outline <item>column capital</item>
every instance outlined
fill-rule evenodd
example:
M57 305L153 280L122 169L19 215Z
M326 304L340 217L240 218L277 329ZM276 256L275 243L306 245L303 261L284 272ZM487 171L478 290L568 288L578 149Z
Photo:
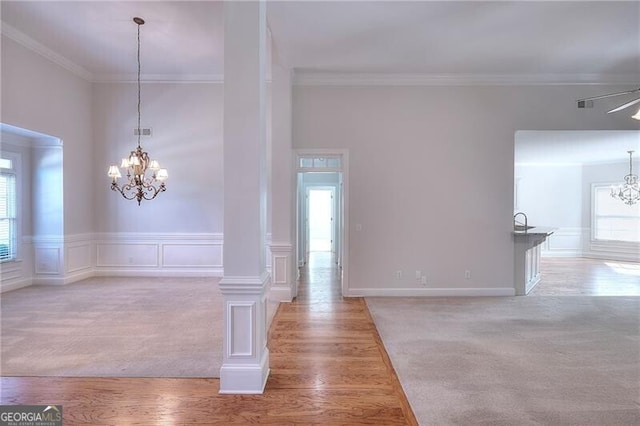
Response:
M223 295L237 295L241 294L246 295L262 295L268 287L271 277L267 271L265 271L259 276L224 276L219 283L219 287Z

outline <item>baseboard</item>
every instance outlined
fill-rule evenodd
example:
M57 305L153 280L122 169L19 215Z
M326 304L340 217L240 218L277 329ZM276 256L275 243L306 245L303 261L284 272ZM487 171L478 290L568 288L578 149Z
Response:
M291 288L282 286L284 287L277 286L275 287L272 285L269 292L269 299L273 301L284 302L290 302L294 299L291 293Z
M90 278L95 276L94 270L90 269L85 269L85 270L74 272L67 274L64 278L64 284L69 284Z
M56 276L35 276L33 279L33 285L63 285L67 284L67 283L64 277Z
M259 363L242 365L236 364L223 364L220 371L220 385L219 394L263 394L270 371L269 366L269 351L265 348Z
M609 252L605 253L589 252L585 252L581 257L602 260L620 261L629 262L640 262L640 256L636 254L622 253L613 253Z
M515 289L511 287L502 287L498 288L379 288L365 288L349 289L348 296L351 297L480 297L484 296L494 297L515 296Z
M3 283L0 287L0 293L3 293L18 289L27 287L32 285L33 281L29 278L25 279L23 279L18 281L14 281L10 283Z
M103 269L97 268L94 272L92 276L101 277L223 277L223 272L222 268L208 269L191 269L187 270L183 269L146 269Z

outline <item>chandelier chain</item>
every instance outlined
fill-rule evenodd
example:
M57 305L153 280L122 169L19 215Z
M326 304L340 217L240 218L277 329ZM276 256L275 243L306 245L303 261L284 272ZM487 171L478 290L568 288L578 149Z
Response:
M138 24L137 31L137 67L138 65L137 74L137 90L138 100L137 109L138 115L137 119L138 141L138 147L140 147L141 129L141 72L140 49L140 24Z

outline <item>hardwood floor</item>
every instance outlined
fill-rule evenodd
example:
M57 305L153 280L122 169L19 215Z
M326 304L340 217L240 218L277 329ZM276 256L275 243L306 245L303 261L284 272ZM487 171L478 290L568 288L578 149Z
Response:
M573 296L579 295L588 296L640 296L640 263L584 258L541 258L541 279L537 286L530 292L528 296L560 296L564 295Z
M303 271L297 299L293 303L280 305L269 331L269 346L271 357L271 372L264 395L219 395L219 379L116 378L2 377L0 404L62 404L64 425L106 425L260 424L412 424L417 424L364 301L360 298L342 299L339 277L329 258L321 254L311 257L310 268Z

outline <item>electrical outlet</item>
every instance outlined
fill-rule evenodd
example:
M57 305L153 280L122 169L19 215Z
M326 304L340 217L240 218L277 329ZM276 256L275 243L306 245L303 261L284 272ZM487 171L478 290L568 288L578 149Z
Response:
M416 270L415 272L415 276L416 280L420 280L422 276L422 274L420 270Z
M466 270L465 273L465 279L471 279L471 272L470 270Z
M421 279L421 284L425 286L427 285L427 277L425 276L421 276L420 281Z
M396 278L397 280L401 280L402 278L402 272L401 270L397 270L396 273Z

